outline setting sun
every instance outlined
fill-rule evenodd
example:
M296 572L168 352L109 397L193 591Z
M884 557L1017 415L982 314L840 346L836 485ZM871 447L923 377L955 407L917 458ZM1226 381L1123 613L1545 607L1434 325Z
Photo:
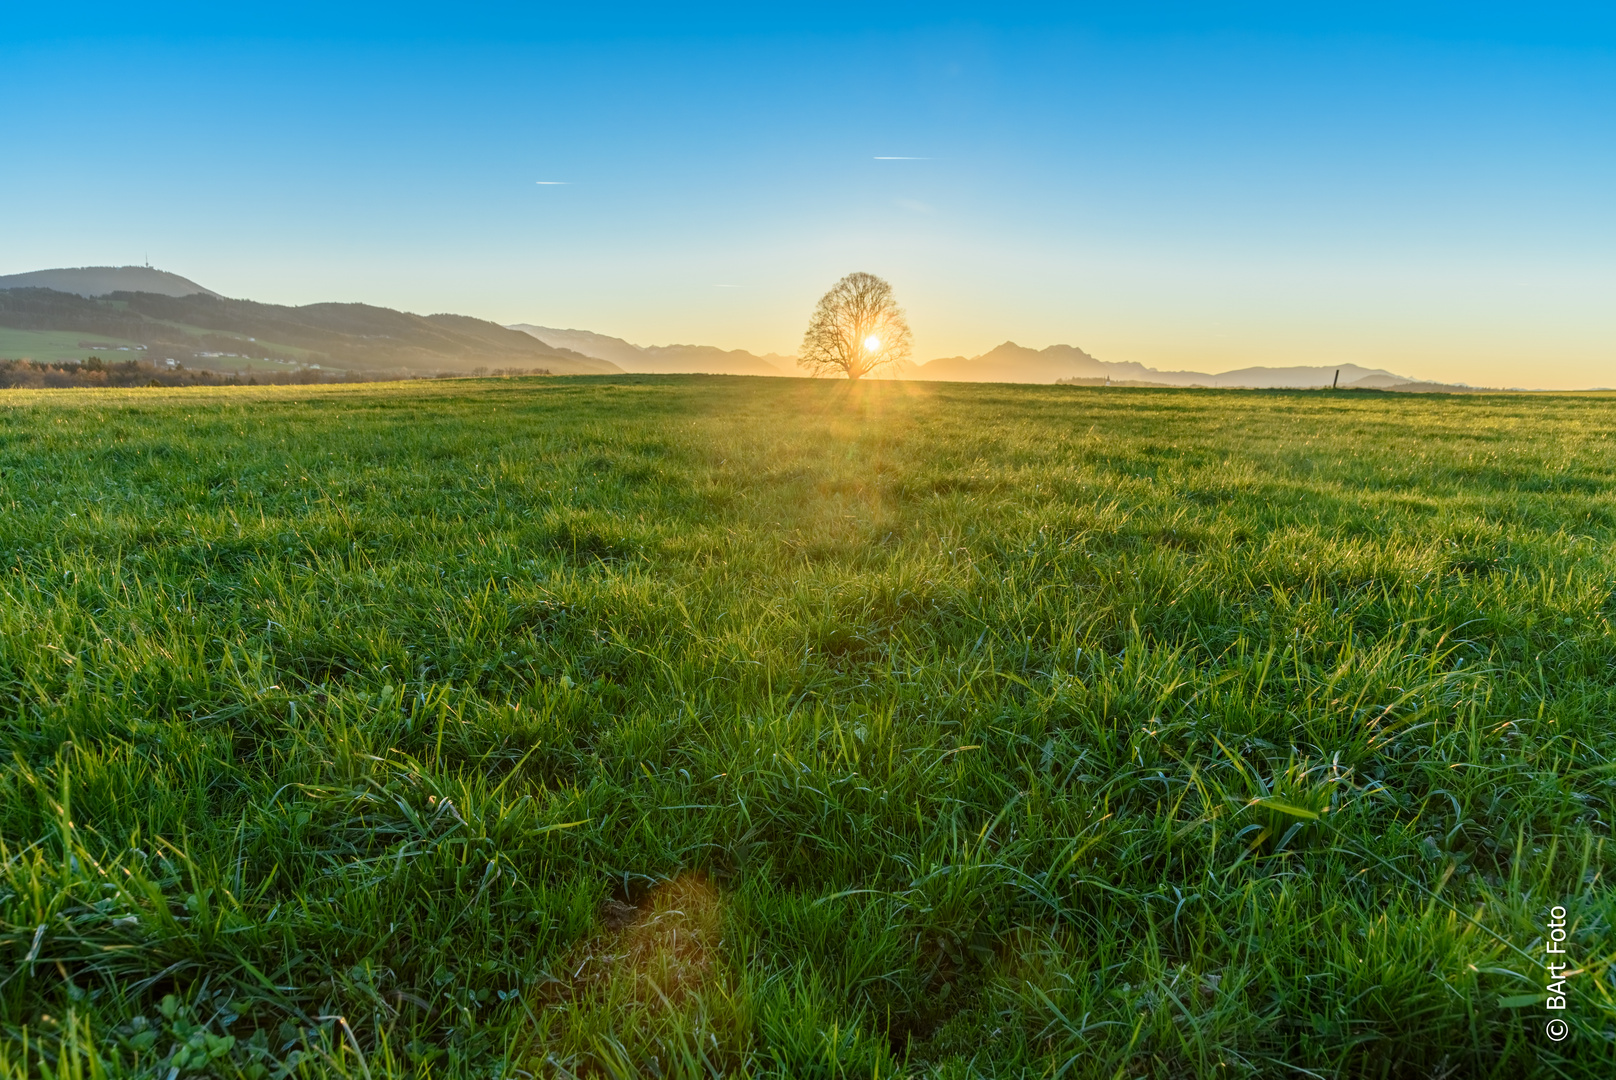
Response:
M879 350L881 346L881 342L879 337L873 335L866 338L864 342L865 351L874 353Z

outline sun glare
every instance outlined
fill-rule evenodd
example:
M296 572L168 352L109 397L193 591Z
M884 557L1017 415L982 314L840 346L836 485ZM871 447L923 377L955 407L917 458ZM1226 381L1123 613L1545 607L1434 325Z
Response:
M865 351L873 353L879 350L881 343L880 339L873 335L866 338L864 342Z

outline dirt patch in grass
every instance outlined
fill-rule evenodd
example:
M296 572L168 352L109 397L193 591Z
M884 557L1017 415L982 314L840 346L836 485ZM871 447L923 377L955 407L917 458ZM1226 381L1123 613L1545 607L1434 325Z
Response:
M634 904L618 899L608 900L601 912L602 932L582 944L566 967L575 993L613 986L637 999L675 1004L706 987L713 977L722 945L722 896L703 872L685 872L654 887Z

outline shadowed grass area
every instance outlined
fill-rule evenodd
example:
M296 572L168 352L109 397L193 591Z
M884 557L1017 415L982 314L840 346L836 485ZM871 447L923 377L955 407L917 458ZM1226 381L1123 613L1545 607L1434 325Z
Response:
M1603 396L1411 396L884 384L676 377L486 381L329 388L12 392L0 414L0 1076L1185 1076L1606 1076L1616 1067L1609 830L1616 790L1616 399ZM1543 943L1551 906L1568 911L1568 1010L1545 1011ZM1571 1024L1563 1043L1543 1034L1552 1014Z

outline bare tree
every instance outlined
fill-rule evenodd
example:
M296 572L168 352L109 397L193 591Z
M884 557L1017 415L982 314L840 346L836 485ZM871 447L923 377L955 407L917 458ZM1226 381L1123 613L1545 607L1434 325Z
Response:
M895 302L890 284L872 274L857 272L845 276L820 299L811 319L798 356L798 364L809 369L815 376L839 373L854 381L883 367L907 359L911 351L911 333L903 312Z

